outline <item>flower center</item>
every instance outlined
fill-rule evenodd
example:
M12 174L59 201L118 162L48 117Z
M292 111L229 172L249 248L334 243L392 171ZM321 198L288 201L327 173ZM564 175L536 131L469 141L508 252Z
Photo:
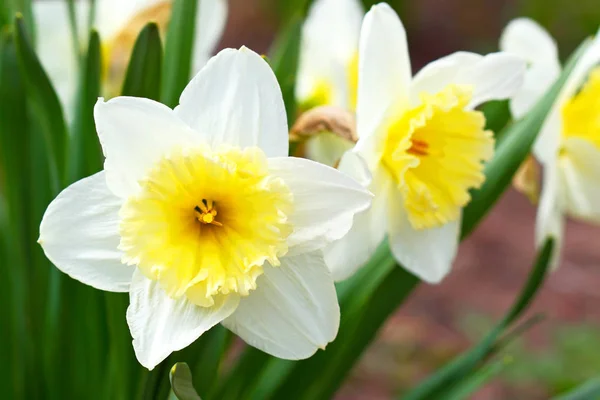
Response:
M492 132L484 130L485 120L481 112L467 109L471 96L471 86L450 85L434 95L422 93L420 104L411 109L403 111L402 115L391 123L388 129L381 161L395 181L402 194L409 221L415 229L426 229L440 226L459 218L461 209L470 201L469 190L480 186L484 182L483 161L489 160L493 154L493 143Z
M122 83L136 39L141 31L149 21L157 22L161 35L164 35L171 17L172 4L172 0L164 0L143 9L134 15L116 34L109 38L103 38L102 51L103 72L102 76L105 81L107 95L112 96L117 95L121 88Z
M196 217L198 221L204 224L212 224L218 226L223 226L222 223L216 221L215 218L217 214L216 206L212 200L207 200L203 199L194 209L196 212Z
M287 218L293 207L292 193L281 179L269 175L266 157L259 148L241 149L230 148L213 151L207 148L200 148L190 152L178 151L170 154L157 162L140 183L141 191L126 200L120 211L121 221L120 228L121 240L119 248L124 252L123 262L135 265L149 278L158 281L169 296L176 298L184 295L200 307L214 305L215 297L235 293L244 296L256 287L256 280L263 272L263 265L266 261L273 266L279 266L279 258L287 252L287 238L293 229Z
M566 101L562 108L563 126L562 133L563 139L575 137L589 141L592 144L600 148L600 66L593 69L590 73L587 81L579 92L570 99Z

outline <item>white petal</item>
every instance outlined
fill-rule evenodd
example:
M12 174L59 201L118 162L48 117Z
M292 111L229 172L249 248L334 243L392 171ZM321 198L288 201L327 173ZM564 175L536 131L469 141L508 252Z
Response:
M202 134L205 140L215 146L223 144L242 147L259 146L269 157L284 156L288 155L288 133L285 109L280 88L273 72L265 60L250 49L243 47L239 50L225 49L212 58L185 88L180 98L180 105L175 108L176 114L194 129Z
M210 57L218 43L225 28L227 19L228 9L228 5L226 0L200 0L197 11L195 37L193 52L193 69L194 73L198 73L206 63Z
M312 4L302 30L301 49L296 90L297 98L301 101L307 100L314 92L316 86L320 81L331 85L332 93L332 105L349 108L348 68L349 64L358 51L358 42L364 10L358 0L317 0Z
M130 305L127 310L127 320L133 340L133 345L137 359L143 366L151 370L173 352L184 348L188 346L209 329L233 313L239 303L239 297L235 295L223 297L212 307L199 307L190 302L184 296L176 300L167 296L158 283L145 277L140 271L136 270L133 277L130 294Z
M533 151L536 157L543 165L554 157L559 145L562 124L561 111L565 101L573 96L581 87L586 81L591 68L600 63L600 32L589 45L575 66L567 79L555 101L545 122L534 144Z
M558 52L556 42L544 28L534 21L528 18L518 18L513 20L507 25L500 38L500 50L515 54L525 59L530 63L549 63L558 60Z
M412 99L413 103L419 103L418 97L421 92L437 93L449 84L473 85L473 96L469 107L474 107L490 100L506 99L514 95L521 88L526 67L525 61L519 57L508 53L492 53L485 56L479 56L473 53L459 52L442 58L429 64L415 76L411 90Z
M273 356L285 359L304 359L314 354L318 348L323 348L336 337L339 326L340 313L333 282L320 251L292 257L283 257L281 266L276 268L265 266L264 274L257 279L257 289L242 299L236 312L224 321L223 325L238 335L249 344Z
M288 244L290 248L290 255L298 254L322 248L329 243L340 238L348 232L352 224L352 220L355 214L366 209L370 204L372 196L367 189L353 179L333 168L305 159L289 157L282 157L269 159L269 168L271 173L282 178L290 189L294 197L294 213L289 217L294 229L293 233L288 237Z
M329 268L335 281L340 281L350 277L369 260L383 239L387 231L388 207L387 203L389 191L394 187L394 183L384 170L380 169L375 174L369 188L375 195L371 207L355 216L352 228L345 236L328 246L324 250L326 264Z
M364 19L361 31L359 50L359 74L357 108L357 132L360 138L364 138L375 134L389 108L404 107L408 105L409 91L411 76L411 65L407 46L406 33L400 19L390 6L385 3L381 3L372 7Z
M201 143L201 135L194 132L167 107L157 102L148 99L128 97L118 97L105 102L101 98L97 103L94 110L96 126L105 157L105 169L109 188L118 196L126 197L139 189L138 181L147 174L149 168L169 151L179 147L183 148L197 145Z
M438 228L415 230L411 225L404 210L400 193L396 190L396 197L389 199L389 213L388 218L390 247L395 258L409 271L421 279L429 283L439 283L449 273L458 248L461 219L456 220Z
M561 70L556 43L546 30L529 18L519 18L510 22L505 29L500 39L500 49L520 57L527 61L528 67L522 87L511 100L510 106L511 112L515 118L522 118L557 79Z
M305 158L333 167L338 163L343 155L354 146L353 142L330 132L324 132L316 135L307 140L304 144L304 154Z
M564 142L564 155L559 162L564 190L565 207L570 215L585 220L593 222L600 223L600 150L593 144L585 140L577 138L570 138Z
M561 188L561 180L556 158L554 161L546 164L543 171L543 182L540 200L536 220L536 243L538 247L542 246L548 237L554 238L554 246L552 252L550 266L555 269L559 264L562 251L562 246L564 230L564 214L563 198L564 188Z
M63 190L52 202L47 209L41 222L39 242L43 248L46 255L54 265L73 278L98 289L115 292L128 292L134 268L121 263L122 252L117 249L120 241L119 230L119 211L122 201L108 189L104 172L100 172L77 182Z
M71 27L69 19L67 1L38 1L32 2L32 7L35 24L37 41L36 46L37 53L44 69L48 75L61 102L67 121L71 120L74 110L77 86L79 77L77 60L79 49L75 49L71 33ZM89 10L89 3L79 1L74 3L78 26L81 31L78 39L85 45L87 32L84 28Z

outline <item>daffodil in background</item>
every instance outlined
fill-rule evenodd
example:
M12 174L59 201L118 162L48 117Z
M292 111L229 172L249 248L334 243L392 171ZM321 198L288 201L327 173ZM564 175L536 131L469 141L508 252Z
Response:
M600 36L597 35L578 62L558 96L533 147L533 154L543 169L543 179L536 224L536 238L538 245L549 236L555 237L556 242L552 265L557 266L560 260L560 253L565 217L569 216L600 224L600 64ZM511 99L510 108L515 119L524 116L547 90L557 77L561 69L555 42L545 30L532 20L520 18L509 23L502 35L500 45L503 50L519 55L528 61L529 66L523 88Z
M355 111L358 76L358 44L360 28L364 12L360 0L317 0L312 4L302 29L300 58L298 68L296 88L296 97L301 111L307 111L318 106L333 106L351 112ZM354 146L351 138L339 136L331 132L321 132L305 142L305 156L328 165L335 165L343 153Z
M214 325L221 323L252 345L276 357L302 360L335 338L340 318L335 288L321 250L324 245L343 236L350 229L354 214L368 208L372 196L363 186L337 170L309 160L288 157L288 132L282 95L273 71L258 54L246 48L223 50L202 69L185 89L175 110L148 99L124 97L98 101L95 110L96 126L106 159L103 171L70 185L50 204L41 223L39 240L47 256L59 269L84 283L102 290L131 293L127 317L138 361L150 370L174 351L186 347Z
M112 97L119 93L132 49L139 33L148 22L156 22L163 37L171 17L172 0L97 0L92 11L89 1L74 1L77 34L73 36L68 9L68 2L61 0L33 1L33 9L36 26L38 54L43 65L52 80L65 112L69 116L74 104L78 79L78 58L87 43L88 25L98 30L102 43L103 71L102 91L105 96ZM197 8L196 27L192 61L192 72L198 72L209 58L220 38L225 26L227 15L227 0L200 0Z
M373 7L364 18L360 37L358 94L356 114L359 139L352 156L343 156L339 169L348 173L361 170L356 164L360 158L364 159L372 176L369 188L375 195L372 208L356 217L353 228L347 236L326 249L326 259L336 279L345 279L368 259L387 233L394 256L405 268L425 281L435 283L443 279L449 271L457 251L462 209L470 200L469 190L480 186L484 182L483 163L493 156L494 143L492 132L484 130L485 120L483 114L474 108L489 100L507 98L515 93L522 83L526 63L518 57L504 53L495 53L484 56L466 52L455 53L429 64L413 77L404 27L395 12L384 2Z

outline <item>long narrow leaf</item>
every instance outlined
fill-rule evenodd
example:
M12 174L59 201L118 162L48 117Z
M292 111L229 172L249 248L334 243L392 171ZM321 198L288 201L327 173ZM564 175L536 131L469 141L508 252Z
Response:
M192 54L196 28L195 26L198 4L198 0L174 0L172 10L172 16L169 25L166 37L162 87L161 95L163 103L171 107L176 106L181 93L189 81L192 65Z
M45 139L50 164L49 166L53 191L57 194L64 182L66 166L67 133L61 105L49 79L36 55L30 40L26 32L23 17L18 15L15 21L16 44L20 67L24 78L25 86L30 104L34 110Z
M301 14L296 13L285 27L269 51L269 59L278 81L281 88L286 109L288 123L291 127L296 116L295 85L300 49L301 32L303 19Z
M600 398L600 378L595 377L586 382L572 390L567 393L555 397L551 400L589 400L596 399Z
M93 114L94 106L100 93L101 57L100 39L97 32L93 31L90 36L87 54L83 63L83 69L81 75L76 113L71 136L69 164L69 183L99 171L102 167L103 158L95 127Z
M155 100L160 100L161 79L162 49L159 31L158 27L156 23L150 23L143 28L135 43L127 70L122 90L122 95L127 96L134 96L147 98Z
M539 289L546 275L553 246L553 239L548 239L540 251L527 281L519 296L511 308L495 328L476 346L467 353L460 356L448 364L422 383L400 398L407 400L436 399L442 392L465 376L473 371L479 364L493 349L498 338L502 333L515 319L519 317L529 304Z

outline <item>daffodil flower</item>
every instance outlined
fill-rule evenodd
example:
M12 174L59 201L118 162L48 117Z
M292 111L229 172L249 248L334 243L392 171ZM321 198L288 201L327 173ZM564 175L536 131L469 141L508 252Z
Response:
M600 35L597 35L578 61L558 95L533 147L533 154L543 167L542 188L536 223L536 242L541 245L549 235L556 240L552 262L555 267L559 264L565 217L570 216L590 222L600 223L600 68ZM560 66L555 42L545 30L531 20L521 18L511 22L506 28L501 38L501 48L526 59L530 66L527 72L523 89L511 101L511 112L516 119L525 115L547 90L560 74Z
M94 113L99 137L106 159L103 170L66 188L48 207L40 227L40 242L48 258L61 270L81 282L102 290L131 293L127 317L137 359L150 370L174 351L186 347L214 325L221 323L244 339L247 343L275 356L288 359L306 358L335 338L339 323L339 310L333 280L323 258L322 246L343 236L349 230L354 214L368 208L372 195L356 181L334 169L309 160L288 157L288 132L282 95L272 70L258 54L244 48L223 50L200 71L183 92L175 110L148 99L124 97L98 101Z
M493 133L484 129L485 121L483 114L474 108L489 100L506 98L514 94L522 82L525 64L521 59L513 55L497 53L484 56L466 52L455 53L428 64L413 78L404 27L395 12L385 2L374 6L365 16L360 35L358 94L356 115L359 140L350 157L348 153L342 159L339 169L350 174L357 170L356 159L365 159L372 176L369 187L375 195L372 208L356 217L350 234L327 249L326 260L337 280L346 278L365 262L387 233L393 255L409 271L427 282L436 283L446 276L456 255L462 210L470 200L469 190L478 187L484 182L483 163L493 156Z
M319 106L334 106L351 111L355 111L358 73L358 44L360 29L364 11L359 0L316 0L311 6L302 29L301 48L296 85L296 97L301 110L307 110ZM353 143L346 138L340 137L330 132L323 132L305 142L305 157L330 165L335 165L343 153L353 147Z
M67 116L71 115L74 105L78 80L78 58L83 46L87 45L87 30L91 10L89 1L75 1L74 5L78 31L74 41L68 16L68 2L63 0L46 0L32 2L36 25L37 47L40 59L53 83ZM129 58L138 34L147 23L156 21L163 37L171 17L172 0L96 0L91 25L98 31L101 38L103 62L102 87L104 95L111 97L119 93ZM227 14L227 0L200 0L197 7L196 27L192 61L192 68L194 73L198 72L207 61L218 42L225 26Z

